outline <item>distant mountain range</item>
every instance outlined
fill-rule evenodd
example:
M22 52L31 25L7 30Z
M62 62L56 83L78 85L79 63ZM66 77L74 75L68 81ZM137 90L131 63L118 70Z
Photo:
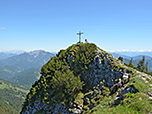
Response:
M42 65L43 66L47 61L51 60L49 59L55 55L49 52L46 52L42 50L37 50L35 51L29 52L25 52L21 54L17 55L4 54L7 55L1 59L0 62L0 78L13 82L16 82L24 84L31 84L37 80L40 74L39 73Z
M148 56L152 57L152 51L119 51L121 52L116 51L114 52L109 52L112 54L116 54L126 56L133 57L141 55Z
M15 54L11 54L13 53L7 54L3 52L0 52L0 60L6 59L10 57L17 55Z
M149 68L149 72L152 72L152 55L151 55L152 54L152 52L150 52L148 53L148 52L138 52L138 54L137 54L137 52L134 53L134 54L133 54L133 52L128 52L128 53L125 53L125 55L123 55L123 53L111 53L115 57L117 58L120 57L120 56L123 57L125 63L129 64L130 61L132 57L133 58L133 63L136 67L139 61L139 60L142 60L143 56L145 56L145 62L148 62L148 68ZM127 54L130 55L130 54L128 54L128 53L131 53L131 55L137 55L137 56L127 56ZM141 54L141 55L138 55L138 54ZM148 56L148 55L151 55L151 56Z

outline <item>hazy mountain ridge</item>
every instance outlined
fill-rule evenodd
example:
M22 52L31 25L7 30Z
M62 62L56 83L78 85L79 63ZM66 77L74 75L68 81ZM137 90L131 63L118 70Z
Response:
M45 64L50 58L54 56L54 54L47 52L46 52L42 50L36 50L36 51L21 53L23 54L16 55L6 59L0 61L0 78L2 78L6 80L13 81L15 80L13 79L19 80L21 79L16 79L20 77L21 76L18 76L23 74L25 77L24 73L26 73L27 71L28 75L30 71L33 74L30 74L34 76L36 75L33 75L36 70L37 73L41 71L40 70L41 66ZM34 71L31 71L31 69L34 69ZM37 78L39 76L38 74ZM17 76L16 78L14 77ZM21 77L23 78L22 75ZM36 77L34 78L37 79Z
M0 60L3 60L16 55L17 54L8 54L4 52L0 52Z
M152 51L148 51L144 50L146 51L118 51L120 52L116 51L110 52L109 53L113 54L113 53L125 56L133 57L141 55L148 56L152 57Z

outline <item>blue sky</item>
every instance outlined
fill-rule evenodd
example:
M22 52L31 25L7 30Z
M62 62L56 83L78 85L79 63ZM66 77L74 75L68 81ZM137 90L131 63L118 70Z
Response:
M83 42L86 37L89 42L95 43L101 48L108 51L109 50L152 50L152 0L0 0L0 50L34 50L41 49L50 51L55 52L64 49L78 41L78 37L76 33L81 30L85 33L82 36Z

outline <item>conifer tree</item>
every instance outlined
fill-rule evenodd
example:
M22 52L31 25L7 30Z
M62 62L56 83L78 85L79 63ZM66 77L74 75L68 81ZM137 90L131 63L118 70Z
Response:
M143 71L148 72L148 63L147 61L145 65L145 57L144 55L141 61L140 59L137 65L137 68Z
M120 56L118 59L119 60L122 62L123 62L123 57Z
M145 71L148 72L149 72L148 67L148 62L146 62L145 67Z
M133 59L132 57L129 63L129 66L132 67L134 67L133 60Z
M141 62L141 69L144 70L145 70L145 56L143 56L143 58Z
M81 81L79 76L75 77L77 76L74 76L73 72L70 70L68 66L62 66L62 67L61 71L55 71L54 76L53 76L51 81L52 87L55 92L56 93L57 93L56 97L59 101L63 101L62 100L75 97L80 90L82 90L83 85L84 85L82 81Z
M137 68L140 69L141 69L141 65L142 61L140 59L137 65Z

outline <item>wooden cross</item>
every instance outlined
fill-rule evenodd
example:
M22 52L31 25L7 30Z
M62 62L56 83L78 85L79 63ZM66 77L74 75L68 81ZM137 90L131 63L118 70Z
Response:
M76 34L79 35L79 43L81 43L81 36L83 33L84 32L78 31L80 32Z

